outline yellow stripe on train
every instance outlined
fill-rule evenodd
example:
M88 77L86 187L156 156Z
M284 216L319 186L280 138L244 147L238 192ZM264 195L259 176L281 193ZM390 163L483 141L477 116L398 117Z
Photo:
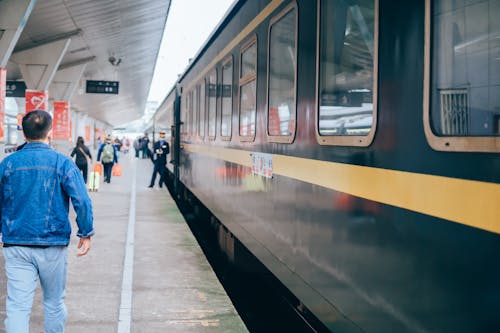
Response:
M475 181L416 173L331 162L280 155L273 155L273 173L359 197L429 215L481 229L500 234L500 184ZM252 166L251 152L242 150L191 144L184 147L187 151L204 155L249 167Z

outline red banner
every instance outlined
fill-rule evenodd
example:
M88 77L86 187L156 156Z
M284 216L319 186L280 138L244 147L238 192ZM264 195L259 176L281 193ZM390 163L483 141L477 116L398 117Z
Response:
M48 104L48 91L41 91L29 90L27 89L25 93L26 105L26 113L36 110L42 110L49 111Z
M54 101L53 104L54 109L53 124L53 139L69 139L71 134L70 131L69 102L65 101Z
M85 125L85 142L90 142L91 132L91 128L88 124L86 127Z
M4 134L5 114L5 110L6 88L6 69L4 68L0 68L0 141L4 141Z

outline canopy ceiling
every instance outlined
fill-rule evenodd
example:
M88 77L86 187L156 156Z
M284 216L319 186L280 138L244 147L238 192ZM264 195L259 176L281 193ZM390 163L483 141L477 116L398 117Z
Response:
M114 126L140 118L144 112L164 29L172 0L38 0L32 12L13 53L69 37L72 41L58 68L66 68L83 63L87 63L84 73L70 101L73 109ZM86 80L120 81L119 95L97 94L86 94L85 89ZM9 61L7 68L8 80L23 80L20 70L15 62Z

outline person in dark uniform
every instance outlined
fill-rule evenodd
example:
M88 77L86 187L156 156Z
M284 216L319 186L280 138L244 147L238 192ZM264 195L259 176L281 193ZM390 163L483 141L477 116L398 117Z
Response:
M89 161L92 165L92 157L88 147L85 146L83 137L79 136L77 139L77 143L71 154L71 158L76 155L75 162L78 168L82 171L83 177L85 184L87 183L87 178Z
M149 187L150 188L154 187L154 184L156 179L156 175L158 172L160 176L159 183L159 187L161 188L163 184L167 185L164 178L165 176L167 156L169 152L169 145L165 138L165 132L159 132L160 139L153 145L153 155L152 157L154 165L154 169Z

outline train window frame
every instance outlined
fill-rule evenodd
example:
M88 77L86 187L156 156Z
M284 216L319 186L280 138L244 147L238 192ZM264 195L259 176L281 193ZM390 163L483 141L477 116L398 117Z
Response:
M195 84L192 88L192 137L198 139L199 139L199 110L200 112L199 105L200 101L199 100L199 91L198 84Z
M316 139L319 145L344 146L367 147L372 144L377 130L378 108L378 94L379 38L379 0L374 0L374 14L373 37L373 74L372 97L373 110L372 117L372 122L370 130L367 135L321 135L319 126L320 110L320 99L319 95L320 83L320 77L319 73L320 69L321 35L321 2L325 0L317 0L317 18L316 41L316 77L315 108L315 127Z
M200 107L199 113L198 134L199 138L203 141L205 139L206 131L206 97L206 82L205 78L202 78L199 82L197 86L199 90L199 109ZM201 119L203 119L203 123L202 124ZM203 113L202 110L202 105L203 107Z
M258 39L256 34L255 34L242 44L240 51L240 55L239 58L240 66L238 78L239 78L238 93L238 135L241 142L255 142L257 126L255 128L253 135L241 135L241 105L242 87L254 81L256 86L255 93L255 105L257 109L257 80L258 58ZM243 75L242 71L243 67L242 62L243 54L254 45L256 49L255 64L255 68L254 72ZM255 126L257 123L257 110L255 110Z
M292 144L295 138L297 130L297 75L298 67L297 63L298 55L298 33L299 19L298 6L295 0L293 1L279 12L279 13L272 17L269 23L268 29L267 52L267 66L266 109L266 134L268 142L281 143L285 143ZM284 136L271 135L269 131L269 123L270 93L269 94L270 86L270 67L271 35L271 31L274 25L281 20L281 19L292 11L295 11L295 32L294 36L295 46L295 54L294 54L296 61L294 71L294 85L293 89L294 95L294 103L295 125L293 130L290 135Z
M226 56L221 65L220 70L221 73L220 76L221 81L217 88L220 88L220 93L218 94L220 99L220 125L219 129L220 139L223 141L231 141L232 137L232 124L234 95L234 62L233 55L231 54ZM222 131L224 118L224 100L223 100L224 70L225 66L230 64L231 68L230 76L231 80L231 89L230 104L229 127L229 135L223 135Z
M468 152L500 152L500 136L449 136L436 134L432 128L431 121L431 97L432 83L431 74L432 50L432 32L433 24L431 14L431 0L425 0L425 27L424 62L423 107L423 115L424 131L426 139L430 147L437 151Z
M207 135L210 141L214 141L216 140L217 132L217 107L218 103L217 99L218 91L218 86L217 82L218 78L218 72L217 68L213 68L213 69L208 71L207 78L208 85L206 86L206 95L205 97L207 100L206 104L208 108L207 109ZM210 117L210 96L207 92L209 92L210 88L210 77L212 73L215 73L215 120L214 118L215 126L214 135L211 135L210 130L210 124L211 126Z

